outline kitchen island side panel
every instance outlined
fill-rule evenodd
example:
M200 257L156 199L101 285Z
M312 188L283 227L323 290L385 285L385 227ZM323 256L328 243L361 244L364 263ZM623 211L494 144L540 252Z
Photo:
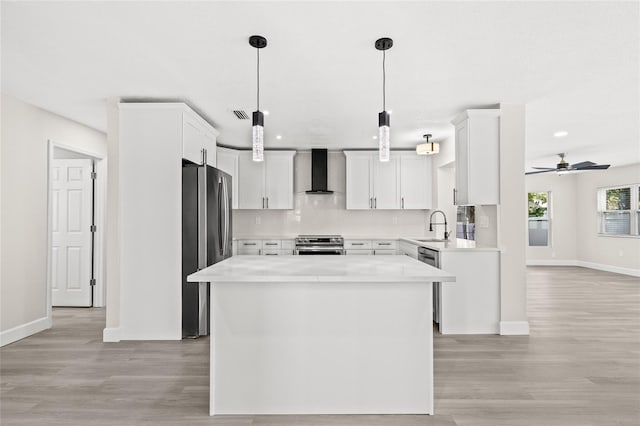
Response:
M210 409L211 415L236 414L433 414L433 398L432 288L429 282L382 283L350 282L312 282L213 283L211 294L212 311Z

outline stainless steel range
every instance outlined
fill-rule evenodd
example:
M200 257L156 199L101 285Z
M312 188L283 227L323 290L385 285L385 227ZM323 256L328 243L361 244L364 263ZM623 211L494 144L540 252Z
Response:
M336 235L299 235L295 240L296 255L344 255L344 240L342 236Z

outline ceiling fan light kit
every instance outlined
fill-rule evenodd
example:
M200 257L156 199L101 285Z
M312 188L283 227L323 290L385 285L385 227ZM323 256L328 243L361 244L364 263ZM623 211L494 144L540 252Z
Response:
M379 160L382 162L388 162L390 158L390 113L386 109L386 70L385 66L386 58L386 51L393 46L393 39L385 37L375 41L375 49L383 51L383 60L382 64L383 78L383 111L378 114L378 125L379 129L378 133L379 149Z
M267 46L267 40L262 36L254 35L249 38L249 44L256 49L257 55L257 108L252 114L252 157L253 161L264 161L264 114L260 110L259 106L260 94L260 82L259 78L260 72L260 64L259 53L261 49Z

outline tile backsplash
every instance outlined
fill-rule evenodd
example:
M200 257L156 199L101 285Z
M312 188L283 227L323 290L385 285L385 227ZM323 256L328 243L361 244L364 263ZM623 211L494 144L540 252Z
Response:
M328 189L335 192L329 195L308 194L304 192L311 188L311 153L297 153L294 159L294 210L234 210L233 215L233 237L290 236L301 234L340 234L346 237L364 236L379 237L389 237L410 236L419 237L428 236L428 210L345 210L345 176L346 172L345 157L342 152L330 152L328 156Z

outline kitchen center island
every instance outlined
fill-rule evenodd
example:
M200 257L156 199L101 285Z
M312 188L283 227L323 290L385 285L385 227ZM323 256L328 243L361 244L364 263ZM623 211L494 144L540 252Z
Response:
M453 282L455 276L405 256L235 256L190 275L189 282L211 282L210 295L210 414L433 414L433 357L432 282Z

